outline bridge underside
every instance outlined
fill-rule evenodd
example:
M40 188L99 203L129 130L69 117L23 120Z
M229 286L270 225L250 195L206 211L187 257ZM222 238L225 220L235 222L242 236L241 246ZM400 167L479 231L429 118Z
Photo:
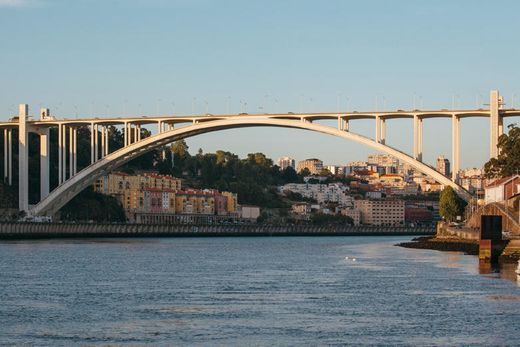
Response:
M268 126L300 129L312 131L339 137L369 146L378 151L386 153L411 166L417 170L431 177L443 185L453 187L457 194L467 201L472 196L463 188L429 166L396 149L363 136L328 126L304 121L247 116L237 118L217 120L199 123L176 129L169 130L144 139L111 153L78 173L53 191L44 199L32 208L30 212L34 215L46 215L50 216L54 214L76 195L99 178L129 161L147 152L180 139L188 138L202 134L221 130L248 127Z

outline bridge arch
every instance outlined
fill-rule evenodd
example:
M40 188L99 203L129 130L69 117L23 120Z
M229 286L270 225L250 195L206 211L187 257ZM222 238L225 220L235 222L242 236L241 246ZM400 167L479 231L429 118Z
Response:
M31 208L31 215L53 215L72 198L99 178L127 162L149 151L177 140L187 138L201 134L228 129L247 127L267 126L302 129L339 137L369 146L376 150L389 154L406 163L444 185L453 187L457 194L467 201L471 198L470 194L463 188L429 166L396 149L361 135L337 129L329 126L304 121L250 116L242 116L198 123L160 133L120 149L109 154L95 163L83 169L74 176L51 192L47 197Z

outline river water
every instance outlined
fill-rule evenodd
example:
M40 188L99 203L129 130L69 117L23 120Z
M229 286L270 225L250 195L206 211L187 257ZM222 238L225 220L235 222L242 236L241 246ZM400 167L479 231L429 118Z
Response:
M232 237L226 238L169 238L30 241L0 243L0 345L99 346L111 345L218 346L272 345L281 346L312 345L520 345L520 287L510 273L503 278L496 274L480 274L477 257L454 253L400 248L392 245L411 238L403 237Z

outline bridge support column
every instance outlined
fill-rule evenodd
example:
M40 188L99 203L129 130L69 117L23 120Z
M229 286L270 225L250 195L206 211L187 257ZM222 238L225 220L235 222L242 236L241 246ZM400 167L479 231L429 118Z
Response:
M62 139L63 138L62 133L62 125L58 123L58 185L60 185L63 183L62 170L63 161L62 154L63 154L62 147L63 146Z
M90 128L90 134L91 132L90 141L90 146L91 160L91 164L94 164L94 123L91 123Z
M49 193L49 161L50 148L49 146L50 130L47 128L40 132L40 199L44 199Z
M498 156L498 150L497 146L498 142L498 138L501 134L501 131L503 131L502 118L499 113L500 105L500 98L499 94L497 90L492 90L490 93L490 159Z
M104 136L105 134L105 155L106 157L109 153L109 138L108 127L109 126L105 127Z
M62 180L64 183L67 179L67 127L66 125L62 125L62 148L61 146L62 152Z
M105 132L105 126L101 125L103 126L100 126L101 134L101 158L104 158L105 154L105 147L106 143Z
M4 129L4 182L12 186L12 129Z
M73 127L69 127L69 149L68 147L69 153L69 178L73 176L74 172L73 173L74 165L74 147L73 143L74 139L74 129Z
M99 158L99 139L98 124L94 124L94 162L97 162Z
M73 155L74 153L73 160L73 174L71 175L76 175L77 171L77 128L74 128L73 131Z
M380 143L385 144L386 140L386 120L383 118L381 118L380 121Z
M141 141L141 125L137 125L137 141Z
M345 131L349 131L349 120L345 118L343 120L343 130Z
M460 169L460 120L455 114L452 117L452 181L457 182L459 169Z
M419 116L415 115L414 116L414 121L413 128L414 134L413 155L416 160L422 161L423 142L422 135L423 131L422 120Z
M28 108L28 104L19 104L19 151L18 155L19 185L19 211L28 211L29 207L28 197L29 197L28 191L29 187L28 180L28 169L29 171L28 162L28 130L27 126Z

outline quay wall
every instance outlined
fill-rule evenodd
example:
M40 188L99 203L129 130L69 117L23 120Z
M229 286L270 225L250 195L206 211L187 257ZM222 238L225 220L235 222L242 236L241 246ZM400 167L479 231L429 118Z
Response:
M412 227L348 226L310 226L290 225L286 226L264 225L189 225L167 224L100 224L78 223L29 223L8 222L0 224L0 239L30 239L63 238L72 237L76 238L89 237L165 237L169 236L178 237L209 236L326 236L371 235L435 235L435 227Z

